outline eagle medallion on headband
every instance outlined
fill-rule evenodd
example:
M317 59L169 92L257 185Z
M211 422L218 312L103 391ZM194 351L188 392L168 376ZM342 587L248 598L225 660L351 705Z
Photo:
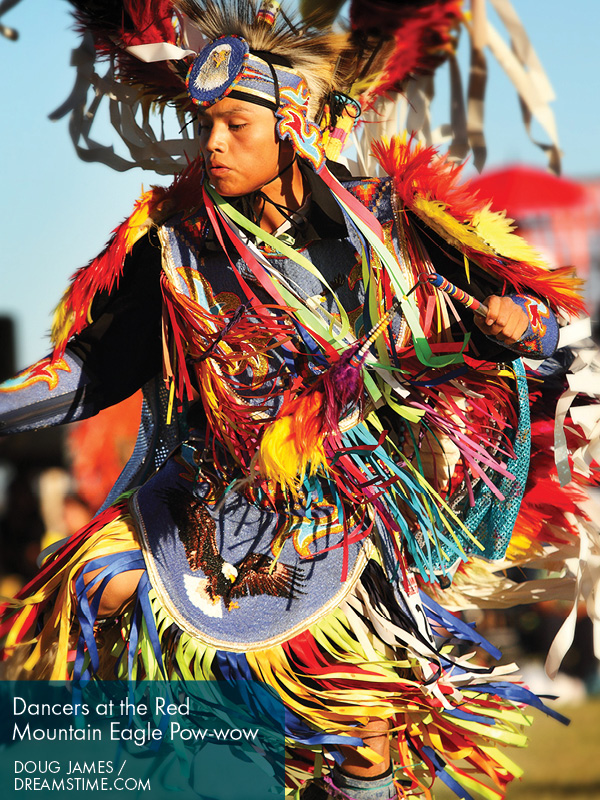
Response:
M214 104L228 95L242 76L249 52L248 43L242 38L233 35L219 38L203 48L190 67L186 81L186 85L192 101L199 106L207 107Z
M308 106L309 94L304 78L290 67L277 62L274 57L273 63L250 51L248 43L242 38L232 34L217 39L203 48L190 67L186 81L187 88L193 102L199 106L208 107L229 96L270 108L278 118L276 128L280 139L291 141L295 151L299 156L309 161L317 172L321 170L325 162L321 128L308 119Z

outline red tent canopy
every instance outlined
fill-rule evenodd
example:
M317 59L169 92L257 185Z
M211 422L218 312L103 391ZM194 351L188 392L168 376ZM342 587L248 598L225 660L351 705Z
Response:
M487 172L471 181L472 188L478 191L480 199L491 200L493 210L507 210L509 216L518 219L525 216L549 210L576 206L585 203L587 197L585 187L569 179L557 177L541 169L527 166L516 165Z

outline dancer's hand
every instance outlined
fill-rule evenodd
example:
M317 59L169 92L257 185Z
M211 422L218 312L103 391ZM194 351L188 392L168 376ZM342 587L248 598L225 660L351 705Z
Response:
M474 316L476 326L487 335L493 337L506 344L514 344L522 337L529 325L529 320L523 309L510 298L491 295L484 301L488 309L487 317Z

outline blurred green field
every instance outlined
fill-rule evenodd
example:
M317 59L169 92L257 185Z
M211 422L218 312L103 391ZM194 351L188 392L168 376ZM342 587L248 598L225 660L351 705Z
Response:
M507 800L600 800L600 698L595 698L575 707L561 706L557 709L572 720L568 728L538 712L534 712L535 721L529 733L530 743L528 749L520 751L512 749L511 756L524 770L523 779L513 782L507 793ZM435 800L456 800L456 796L443 786L434 793Z

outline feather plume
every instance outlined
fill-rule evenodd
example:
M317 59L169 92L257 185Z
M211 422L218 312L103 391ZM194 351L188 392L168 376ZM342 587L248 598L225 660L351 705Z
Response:
M493 212L489 204L474 213L471 221L474 229L477 233L494 251L502 254L507 257L517 261L525 261L543 269L547 268L547 264L539 253L524 239L514 233L516 227L514 221L506 216L506 212Z
M255 462L257 469L264 478L280 485L296 495L306 475L313 476L319 468L328 468L324 445L327 436L339 433L339 421L347 407L361 402L364 384L362 376L363 362L351 363L361 345L357 344L344 352L337 362L326 371L316 383L283 407L277 419L265 428Z
M385 63L371 68L368 75L364 75L355 89L361 94L361 103L367 107L372 105L379 96L401 91L410 74L428 74L433 72L456 47L455 32L462 19L462 0L419 0L411 2L402 2L386 0L353 0L350 10L351 26L356 40L361 34L388 44L385 49Z
M75 10L76 24L81 33L91 33L98 58L113 60L118 81L137 88L139 98L148 97L163 108L167 103L173 103L182 111L192 111L193 105L185 89L185 81L188 65L186 61L164 61L145 63L126 51L126 47L162 42L180 45L172 0L114 0L104 4L96 0L72 0Z
M263 477L280 485L296 496L306 474L313 476L319 468L327 468L327 461L323 445L323 420L324 398L322 392L313 390L305 393L296 399L286 408L286 412L265 428L255 462L256 466Z
M373 145L373 153L387 173L393 178L395 191L401 204L413 211L447 241L484 270L512 283L518 292L532 292L544 298L556 310L561 309L571 314L578 314L585 310L580 293L581 281L575 278L569 266L550 271L540 256L520 237L512 232L511 222L505 215L491 212L487 203L480 200L471 190L468 182L461 183L462 166L452 163L432 147L424 147L405 137L396 136L390 141L385 139Z
M262 475L282 485L296 493L308 470L309 477L314 475L318 468L327 466L324 445L326 437L331 437L333 442L340 433L340 419L358 405L361 413L364 387L363 368L371 346L382 333L399 307L399 301L395 301L374 327L357 342L345 350L333 365L320 376L315 383L287 406L275 422L268 427L263 436L257 460L258 467Z
M541 553L543 543L559 547L565 544L577 544L580 532L577 528L578 521L589 519L584 510L584 504L588 498L587 489L595 485L597 478L597 469L589 479L574 470L575 479L567 485L561 486L556 473L554 458L554 413L549 398L550 392L540 392L532 408L532 448L531 463L525 492L507 555L508 560L531 560ZM586 439L570 426L564 426L569 453L575 452ZM572 457L569 463L573 466Z
M93 32L98 50L108 53L113 52L117 43L124 47L134 45L161 42L176 43L176 34L173 22L173 5L171 0L110 0L103 2L99 0L70 0L75 8L75 18L80 29Z

